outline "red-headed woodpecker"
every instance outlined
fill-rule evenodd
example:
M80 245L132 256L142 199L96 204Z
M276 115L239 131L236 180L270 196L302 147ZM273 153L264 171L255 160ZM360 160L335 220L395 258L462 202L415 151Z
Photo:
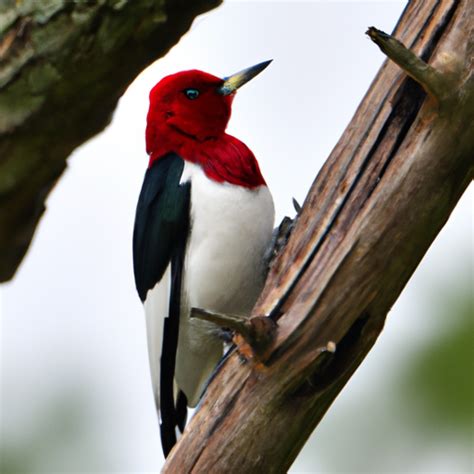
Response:
M248 316L263 286L265 269L263 257L271 238L274 219L273 201L252 151L241 141L225 132L231 113L231 105L237 89L268 66L269 60L224 79L196 70L184 71L164 78L151 90L146 132L146 148L150 158L137 207L133 241L134 271L137 290L145 308L149 357L155 401L159 413L162 445L166 456L176 442L176 427L183 431L188 406L195 407L200 398L206 382L222 355L223 342L215 325L189 317L192 306L223 313Z

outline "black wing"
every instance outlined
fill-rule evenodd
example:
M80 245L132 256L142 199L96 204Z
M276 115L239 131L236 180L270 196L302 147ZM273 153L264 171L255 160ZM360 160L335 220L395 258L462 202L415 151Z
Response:
M133 239L133 252L135 281L137 290L141 300L145 300L147 292L155 286L161 279L173 256L181 250L186 238L189 226L190 183L179 184L184 166L184 160L176 154L169 154L155 162L146 172L137 207Z
M185 394L180 391L175 404L173 388L176 354L178 339L182 272L189 225L190 183L179 184L184 166L184 160L176 154L170 154L158 160L147 170L137 206L133 239L134 274L137 290L142 301L146 299L147 292L161 280L167 268L171 263L171 283L169 313L164 319L163 341L160 364L160 386L161 438L165 458L176 442L176 426L183 430L187 412L186 408L187 404Z

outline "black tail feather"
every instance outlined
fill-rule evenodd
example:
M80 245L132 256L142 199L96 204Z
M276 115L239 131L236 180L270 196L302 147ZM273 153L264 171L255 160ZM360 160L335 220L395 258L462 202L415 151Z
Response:
M163 345L161 361L160 382L160 426L162 446L165 458L176 443L176 434L175 430L176 422L175 406L173 388L174 373L176 344L174 343L174 334L176 334L176 342L177 344L177 332L174 327L174 323L173 318L165 318L164 322Z
M183 263L184 259L185 239L182 239L182 241L177 247L177 251L173 256L171 262L171 287L170 296L169 315L164 321L163 343L161 356L160 385L160 408L161 422L160 427L163 451L166 458L176 442L176 428L180 428L181 433L184 429L187 415L187 402L186 397L183 392L179 391L176 403L174 397L174 382L176 355L178 342L180 314L181 308L181 290Z
M187 418L187 398L185 394L180 390L178 394L176 405L176 423L181 433L183 432L186 424Z

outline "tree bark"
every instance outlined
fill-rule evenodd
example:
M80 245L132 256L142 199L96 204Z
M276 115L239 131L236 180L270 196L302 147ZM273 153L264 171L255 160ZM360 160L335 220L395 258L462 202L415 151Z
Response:
M307 197L295 228L285 248L274 261L263 292L253 312L253 317L270 316L277 324L276 333L264 351L254 351L243 337L236 336L237 347L225 361L209 386L199 408L167 460L163 473L213 472L286 472L328 408L376 341L388 312L450 214L473 176L474 118L473 38L472 33L473 4L467 0L418 1L408 4L393 34L416 54L411 54L397 41L372 28L368 33L387 55L395 60L411 77L390 61L385 62L346 130L317 177Z
M27 250L37 224L45 208L45 199L66 166L66 158L75 148L100 131L109 123L118 100L132 80L149 64L166 53L189 28L195 16L218 5L222 0L103 0L74 2L65 0L19 2L15 0L5 0L0 7L0 282L11 279Z

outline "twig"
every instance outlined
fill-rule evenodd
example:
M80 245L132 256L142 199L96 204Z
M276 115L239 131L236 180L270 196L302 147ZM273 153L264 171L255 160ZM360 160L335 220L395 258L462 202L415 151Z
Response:
M405 72L422 86L427 92L433 96L440 102L444 101L449 92L450 88L444 75L439 71L425 62L414 53L403 45L401 42L392 36L374 27L369 27L366 33L379 47L384 54L402 68Z
M302 208L301 206L295 198L293 196L292 201L293 205L295 210L298 215L301 213Z
M276 330L276 324L271 318L263 316L257 316L250 318L234 315L224 314L210 311L199 308L192 308L191 313L191 317L206 321L211 322L221 327L231 329L240 334L243 338L252 348L256 353L260 353L274 337Z

